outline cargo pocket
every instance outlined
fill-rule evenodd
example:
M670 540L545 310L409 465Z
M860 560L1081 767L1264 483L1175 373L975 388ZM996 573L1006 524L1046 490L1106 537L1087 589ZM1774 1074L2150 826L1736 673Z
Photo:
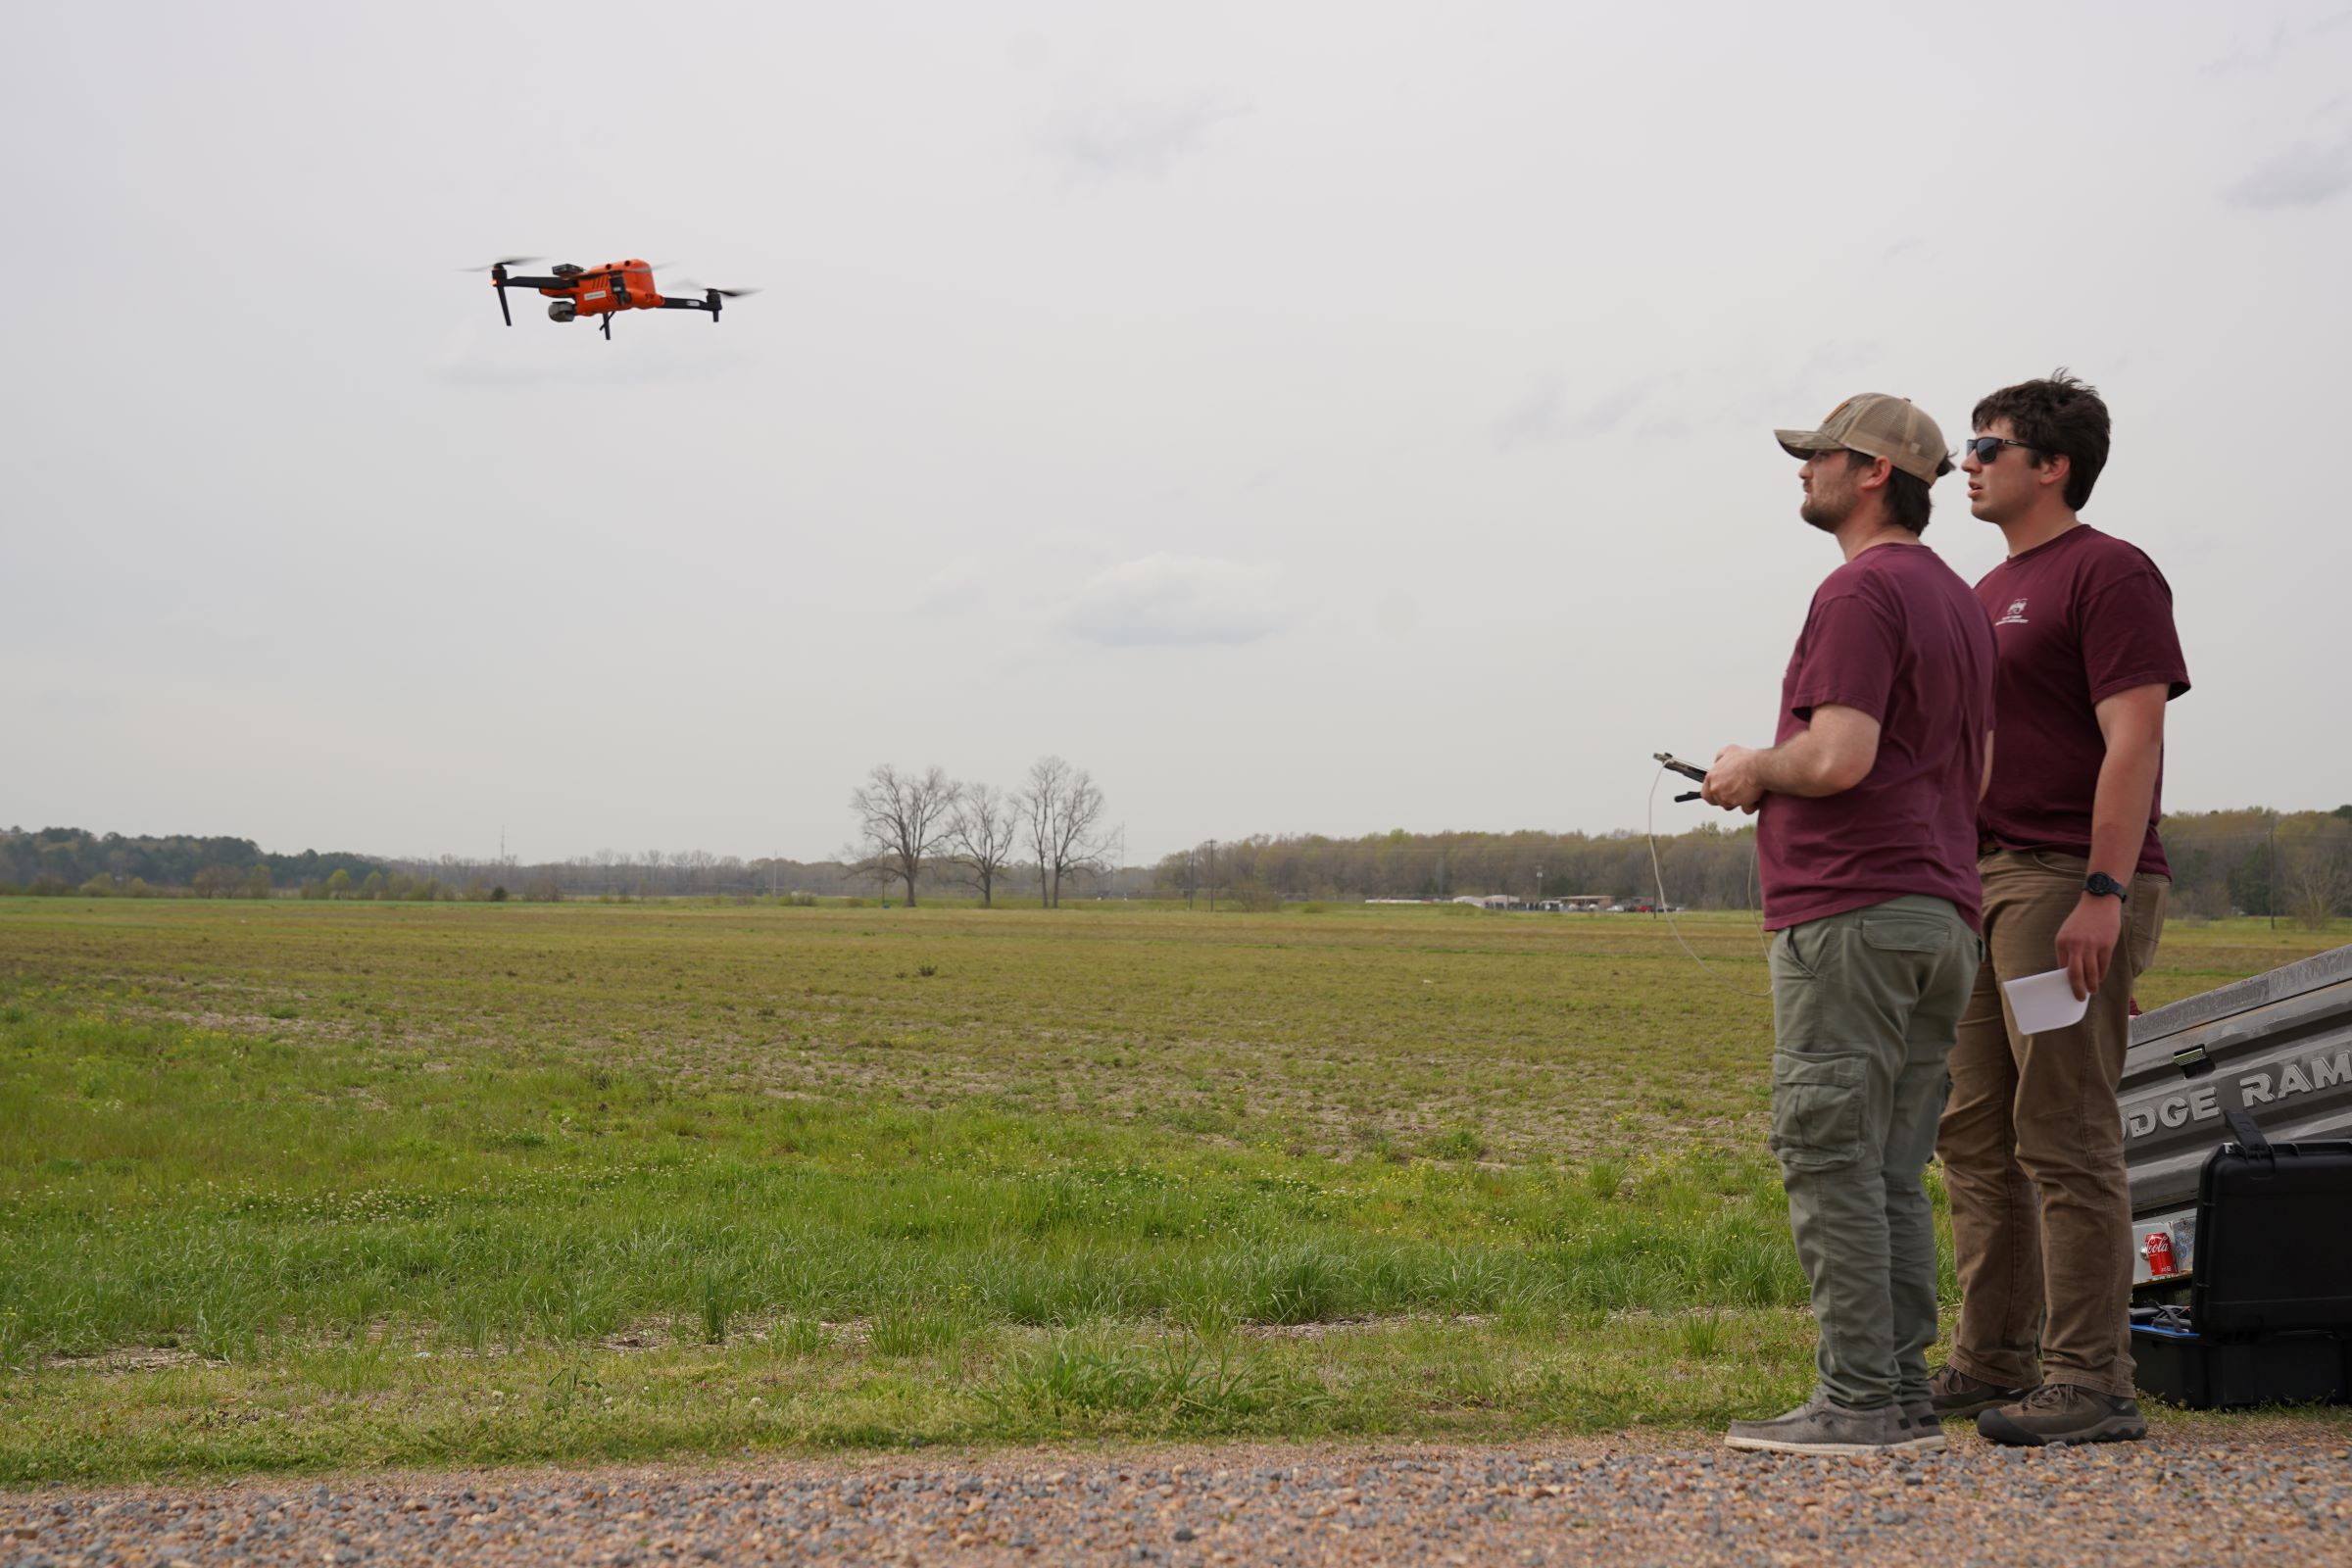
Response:
M1865 945L1878 951L1932 954L1943 952L1949 944L1949 928L1940 921L1922 915L1886 914L1866 916L1861 923L1861 933Z
M1860 1055L1837 1055L1776 1051L1773 1058L1772 1130L1769 1146L1786 1170L1826 1170L1852 1163L1860 1157L1865 1087L1865 1062Z

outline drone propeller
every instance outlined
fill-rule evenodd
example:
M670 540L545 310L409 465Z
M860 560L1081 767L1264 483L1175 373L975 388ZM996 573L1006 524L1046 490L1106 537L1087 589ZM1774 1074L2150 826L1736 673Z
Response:
M690 280L681 280L677 287L683 292L712 294L728 298L746 297L760 292L758 288L733 289L719 288L710 288Z
M508 278L507 268L537 260L535 257L512 257L501 259L486 267L459 270L470 273L487 272L491 274L498 296L498 302L505 324L511 327L513 322L506 295Z

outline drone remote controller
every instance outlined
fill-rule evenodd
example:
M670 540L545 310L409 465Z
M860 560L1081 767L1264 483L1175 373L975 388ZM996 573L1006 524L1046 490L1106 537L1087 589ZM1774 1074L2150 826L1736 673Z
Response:
M1707 775L1705 769L1694 764L1680 760L1670 753L1661 752L1653 755L1653 759L1666 768L1692 780L1703 783ZM1698 792L1685 792L1673 797L1678 804L1702 798Z

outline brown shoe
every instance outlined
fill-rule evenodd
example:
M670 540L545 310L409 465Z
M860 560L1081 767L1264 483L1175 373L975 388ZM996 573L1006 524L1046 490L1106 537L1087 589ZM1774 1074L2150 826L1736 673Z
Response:
M2038 1388L2014 1404L1984 1410L1977 1419L1979 1434L1994 1443L2034 1446L2134 1440L2144 1437L2148 1428L2133 1398L2108 1396L2073 1385L2050 1383Z
M1935 1372L1930 1378L1930 1391L1935 1412L1939 1419L1976 1416L1979 1412L2019 1401L2034 1391L2032 1387L2008 1388L1978 1380L1947 1364Z

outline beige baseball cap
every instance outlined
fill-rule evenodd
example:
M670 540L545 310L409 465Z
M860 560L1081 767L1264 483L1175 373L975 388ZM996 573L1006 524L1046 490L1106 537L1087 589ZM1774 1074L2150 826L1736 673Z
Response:
M1868 392L1846 399L1813 430L1776 429L1775 436L1786 451L1803 459L1825 451L1845 449L1889 460L1894 467L1932 484L1947 465L1948 453L1937 424L1905 398Z

